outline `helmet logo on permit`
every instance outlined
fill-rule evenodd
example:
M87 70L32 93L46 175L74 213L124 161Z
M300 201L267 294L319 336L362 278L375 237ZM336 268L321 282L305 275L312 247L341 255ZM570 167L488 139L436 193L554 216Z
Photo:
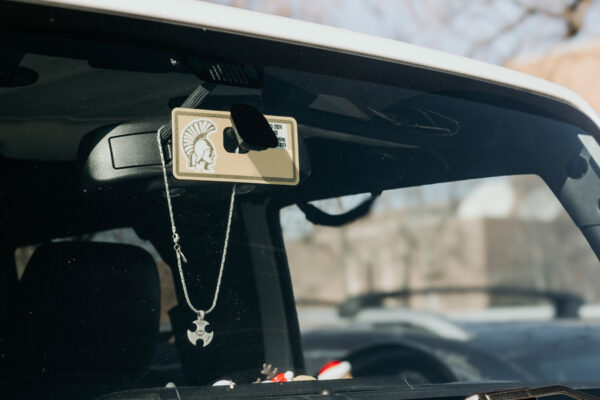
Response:
M215 146L208 136L217 131L215 123L208 119L200 118L192 121L184 128L181 140L181 145L187 161L187 167L200 172L214 172L213 168L217 157Z

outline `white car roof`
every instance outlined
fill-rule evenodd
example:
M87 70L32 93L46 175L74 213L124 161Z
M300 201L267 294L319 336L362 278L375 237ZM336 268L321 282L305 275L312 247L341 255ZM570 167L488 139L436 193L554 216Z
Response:
M331 50L442 71L517 88L553 98L569 104L588 116L600 130L600 118L591 106L577 94L561 86L539 78L498 66L467 58L393 40L298 20L195 0L19 0L23 2L41 4L165 22L199 28L232 33Z

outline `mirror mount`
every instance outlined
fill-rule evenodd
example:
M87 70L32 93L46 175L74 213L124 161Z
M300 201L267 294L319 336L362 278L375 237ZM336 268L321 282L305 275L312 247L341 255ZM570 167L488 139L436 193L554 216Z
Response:
M230 118L232 123L232 127L226 129L225 135L230 137L233 136L240 153L251 151L262 151L271 148L276 148L278 144L278 140L273 130L263 114L250 105L242 104L236 104L231 107L230 112Z

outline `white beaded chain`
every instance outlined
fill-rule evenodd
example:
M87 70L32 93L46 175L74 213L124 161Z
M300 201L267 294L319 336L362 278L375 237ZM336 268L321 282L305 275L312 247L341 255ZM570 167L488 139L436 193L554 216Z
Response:
M220 267L217 280L215 292L211 306L206 310L197 309L192 303L189 297L188 291L182 267L182 261L187 264L187 259L183 253L179 242L180 238L177 232L174 217L173 209L168 181L166 164L163 151L160 132L160 128L157 134L157 138L162 167L165 190L172 232L173 246L175 252L179 274L181 280L184 296L188 306L195 313L203 320L204 315L211 313L216 306L220 291L229 241L236 190L236 185L234 184L232 189L226 229Z

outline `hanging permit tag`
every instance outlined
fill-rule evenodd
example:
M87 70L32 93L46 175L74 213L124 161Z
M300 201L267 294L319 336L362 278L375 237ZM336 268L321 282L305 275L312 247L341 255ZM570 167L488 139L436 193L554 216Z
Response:
M173 173L176 178L182 180L195 180L285 185L297 185L299 181L299 158L297 125L295 119L290 117L265 116L276 136L278 143L277 147L259 151L250 151L246 153L238 153L227 151L225 147L224 130L232 127L230 112L179 108L175 108L172 113L173 149Z

